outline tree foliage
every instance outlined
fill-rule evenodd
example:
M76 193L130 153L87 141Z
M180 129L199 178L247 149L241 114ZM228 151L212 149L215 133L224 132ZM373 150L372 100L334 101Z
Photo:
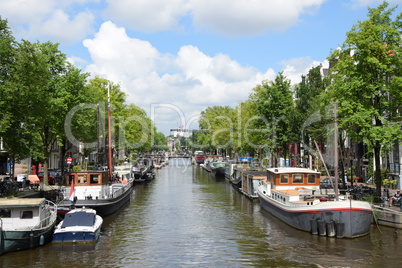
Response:
M393 145L395 141L401 138L401 127L399 110L402 99L402 83L400 63L402 59L401 36L401 13L393 20L391 16L395 8L388 9L388 4L385 2L377 8L369 8L368 19L357 24L347 33L347 37L343 46L332 53L329 59L332 65L331 72L332 83L329 87L329 95L338 102L340 127L346 130L349 137L357 141L363 141L368 147L374 151L376 177L377 195L381 195L380 162L380 150Z

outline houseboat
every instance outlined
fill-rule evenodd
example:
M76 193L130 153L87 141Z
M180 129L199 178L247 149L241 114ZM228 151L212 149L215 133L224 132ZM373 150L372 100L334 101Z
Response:
M244 194L251 199L257 199L258 201L258 197L257 190L259 185L261 181L266 180L267 174L265 171L254 171L244 170L241 174L242 181L241 184L240 191Z
M257 192L261 206L266 210L284 222L295 228L317 234L322 235L351 238L363 236L369 233L372 216L372 207L368 202L352 200L348 196L326 195L321 195L319 190L320 182L320 173L309 169L301 168L285 168L271 168L267 169L267 177L266 181L262 181Z
M63 216L72 209L85 207L94 209L102 218L118 210L126 203L130 200L133 187L133 180L131 179L120 180L110 178L109 171L97 170L92 171L85 171L69 172L65 174L64 186L61 187L61 194L63 198L58 204L58 211L61 216Z
M205 160L206 160L206 156L204 152L202 151L195 151L194 154L194 160L195 164L201 165L199 164L204 164Z
M4 253L9 252L33 248L43 245L51 241L57 219L57 209L55 204L42 198L0 198L0 255Z

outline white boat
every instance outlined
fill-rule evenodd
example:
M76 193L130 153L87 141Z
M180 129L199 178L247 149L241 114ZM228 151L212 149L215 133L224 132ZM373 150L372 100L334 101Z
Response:
M124 165L119 165L114 167L114 173L120 178L125 178L129 180L131 177L131 164L122 164Z
M362 236L369 233L372 216L372 208L369 202L352 200L346 196L325 195L320 193L320 173L309 169L301 168L269 168L267 171L267 180L260 183L257 193L262 207L269 212L286 223L295 228L317 234L331 236L351 238Z
M97 215L95 209L83 208L78 208L72 210L65 215L64 220L59 223L56 228L54 232L53 238L53 242L93 242L97 241L100 235L101 226L103 222L103 218Z
M40 246L52 241L52 237L57 218L57 209L55 204L42 198L0 198L0 255L3 253L21 250L28 249Z

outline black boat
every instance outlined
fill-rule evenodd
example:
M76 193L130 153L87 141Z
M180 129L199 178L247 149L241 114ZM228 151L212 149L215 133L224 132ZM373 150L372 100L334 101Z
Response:
M152 158L144 157L140 157L133 166L132 169L132 177L134 178L134 182L142 182L149 181L155 178L154 171L154 162Z

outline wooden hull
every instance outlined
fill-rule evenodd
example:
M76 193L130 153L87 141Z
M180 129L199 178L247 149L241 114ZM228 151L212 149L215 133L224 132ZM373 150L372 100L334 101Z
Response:
M258 188L259 183L264 179L266 179L266 172L260 171L243 171L242 174L241 192L247 196L249 198L254 200L258 200L257 190Z
M312 202L308 205L303 203L299 205L291 206L282 204L275 200L264 194L259 187L258 194L261 206L267 211L286 223L295 228L315 234L349 238L353 238L363 236L369 233L370 229L372 214L372 210L370 204L366 202L351 200L320 202Z
M376 224L390 227L402 229L402 212L400 208L391 208L379 206L373 206L373 220Z

